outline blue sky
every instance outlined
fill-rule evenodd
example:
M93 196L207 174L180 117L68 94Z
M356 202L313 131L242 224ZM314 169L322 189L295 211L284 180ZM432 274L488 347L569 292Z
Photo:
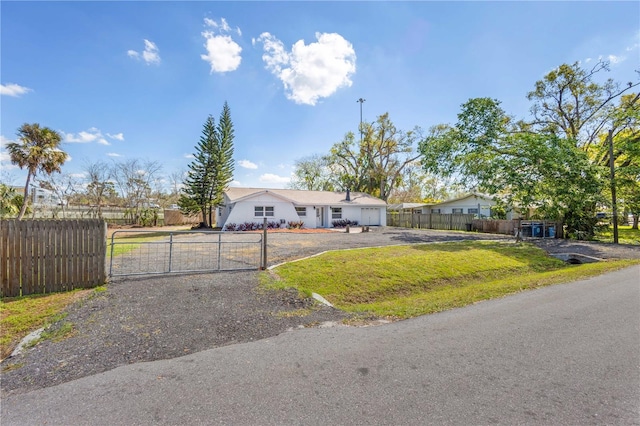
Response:
M14 139L19 125L36 122L59 131L64 137L63 148L71 157L62 172L80 176L85 162L137 159L159 161L165 176L186 169L208 114L218 118L224 102L228 102L235 128L235 186L285 188L297 159L314 154L324 154L349 131L356 132L361 113L357 98L364 98L363 119L369 121L388 111L395 125L403 130L455 122L460 105L473 96L498 98L508 113L525 118L530 105L525 95L544 74L563 63L596 61L600 57L611 60L610 77L623 82L639 79L634 70L640 69L640 2L19 2L1 1L1 145ZM0 152L1 179L20 186L27 174L11 165L4 150Z

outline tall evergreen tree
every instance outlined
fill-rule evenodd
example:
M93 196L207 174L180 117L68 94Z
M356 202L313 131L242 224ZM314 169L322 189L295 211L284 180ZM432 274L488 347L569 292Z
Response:
M234 151L233 143L234 139L234 134L233 123L231 119L230 110L227 102L225 102L217 126L215 152L214 161L212 167L213 176L211 184L209 214L209 222L212 223L212 209L222 204L224 192L233 179L234 165L233 157Z
M203 226L210 228L213 224L213 210L222 203L224 192L233 177L233 146L234 132L228 105L225 101L218 125L216 126L214 118L210 115L204 124L202 135L199 142L196 146L196 152L190 165L184 184L183 193L179 199L178 204L182 212L187 214L202 213Z

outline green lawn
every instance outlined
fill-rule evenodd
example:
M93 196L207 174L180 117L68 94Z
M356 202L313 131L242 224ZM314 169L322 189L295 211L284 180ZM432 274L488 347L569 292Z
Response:
M630 225L626 226L619 226L618 231L619 243L623 244L627 244L640 245L640 230L636 229L631 229ZM613 243L613 226L609 226L608 228L597 233L596 234L596 240L602 242Z
M33 295L0 299L0 358L3 359L9 355L21 339L31 332L55 320L68 305L87 296L92 293L103 291L105 287L99 287L92 290L79 290L41 295Z
M115 257L129 252L139 247L144 243L169 239L168 236L158 233L150 233L143 236L127 236L114 239L113 250L113 256ZM112 250L111 244L113 240L109 239L107 241L107 256L111 256Z
M640 261L617 261L578 265L570 265L549 256L543 251L527 243L467 242L403 246L331 252L315 257L282 265L274 270L275 276L265 276L264 283L267 287L296 288L304 294L319 293L338 308L346 311L395 318L405 318L444 310L524 290L552 284L567 282L621 268Z

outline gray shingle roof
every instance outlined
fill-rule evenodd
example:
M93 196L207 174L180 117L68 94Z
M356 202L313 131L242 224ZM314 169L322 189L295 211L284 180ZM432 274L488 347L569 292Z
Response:
M297 205L354 205L376 207L385 207L386 203L380 199L364 193L358 192L350 192L350 202L346 202L346 192L342 191L314 191L283 189L257 188L229 187L225 193L232 203L264 193L269 193L281 198L286 199Z

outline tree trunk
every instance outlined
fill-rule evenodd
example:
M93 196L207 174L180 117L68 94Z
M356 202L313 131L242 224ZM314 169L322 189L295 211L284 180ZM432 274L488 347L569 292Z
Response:
M201 217L202 215L201 225L202 227L206 227L207 225L207 213L206 208L207 207L203 206L201 208Z
M29 169L25 185L24 192L23 203L20 210L19 214L17 218L18 220L22 220L23 217L26 211L26 208L28 203L29 195L28 190L30 181L32 174L30 170Z
M637 230L638 230L639 226L639 215L635 214L633 216L633 220L632 229Z

